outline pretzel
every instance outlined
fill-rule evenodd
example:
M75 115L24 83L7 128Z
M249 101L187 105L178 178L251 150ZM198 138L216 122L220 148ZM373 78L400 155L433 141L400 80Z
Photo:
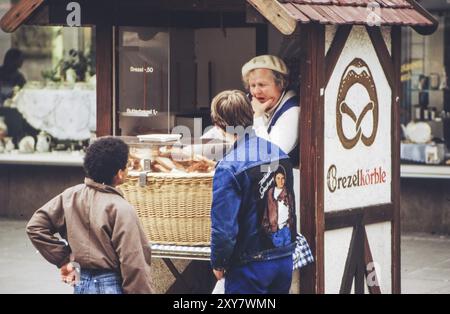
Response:
M167 147L166 149L158 150L158 155L151 161L151 170L154 172L162 172L166 173L175 171L189 173L195 172L200 173L206 173L214 171L216 164L217 163L201 155L195 154L188 154L178 147ZM129 158L127 166L130 171L142 171L141 158L133 154L129 154Z
M152 163L151 168L153 172L162 172L167 173L171 171L161 165L157 163Z
M187 172L208 172L209 166L205 161L200 161L192 164L191 166L187 168Z
M170 170L171 170L177 167L176 166L172 161L171 159L164 157L157 157L154 159L155 163L157 163Z

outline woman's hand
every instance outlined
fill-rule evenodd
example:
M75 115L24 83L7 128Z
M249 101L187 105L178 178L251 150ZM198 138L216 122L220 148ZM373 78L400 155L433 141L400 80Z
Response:
M254 96L251 102L251 103L254 113L254 117L256 118L264 115L264 114L269 108L269 107L273 100L271 99L270 99L263 103L259 102L257 98L255 97Z

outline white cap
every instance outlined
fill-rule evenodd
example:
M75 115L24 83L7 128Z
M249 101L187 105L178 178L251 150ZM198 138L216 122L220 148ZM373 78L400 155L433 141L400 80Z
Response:
M289 71L286 65L283 60L275 56L271 55L262 55L253 58L245 64L242 68L242 76L244 77L251 71L255 69L269 69L280 73L288 76Z

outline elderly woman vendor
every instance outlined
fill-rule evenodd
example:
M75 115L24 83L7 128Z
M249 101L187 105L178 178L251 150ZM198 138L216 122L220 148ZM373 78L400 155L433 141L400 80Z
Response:
M288 89L288 80L289 72L285 63L278 57L271 55L261 55L252 59L242 67L242 77L245 88L250 92L251 103L254 111L253 126L257 135L275 144L288 154L294 167L299 165L299 123L300 111L299 100L295 92ZM302 235L298 234L296 251L293 256L294 260L294 269L304 266L302 263L306 258L308 262L312 262L309 245L306 240ZM295 202L295 212L299 218L300 200L300 170L295 168L293 170L294 179L293 183ZM288 200L292 201L291 196ZM291 202L291 211L293 205Z
M294 165L298 165L299 159L298 137L299 115L300 111L299 102L296 93L291 90L287 90L289 72L285 63L278 57L271 55L261 55L252 59L242 67L242 77L245 88L249 91L254 114L253 126L257 135L277 145L285 152L289 154Z

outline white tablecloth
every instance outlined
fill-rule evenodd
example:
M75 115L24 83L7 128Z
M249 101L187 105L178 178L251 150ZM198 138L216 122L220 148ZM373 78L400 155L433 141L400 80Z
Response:
M30 125L37 129L45 131L55 138L62 140L82 140L89 139L91 131L96 131L96 91L92 89L27 89L26 87L18 93L14 100L14 105L19 110Z

